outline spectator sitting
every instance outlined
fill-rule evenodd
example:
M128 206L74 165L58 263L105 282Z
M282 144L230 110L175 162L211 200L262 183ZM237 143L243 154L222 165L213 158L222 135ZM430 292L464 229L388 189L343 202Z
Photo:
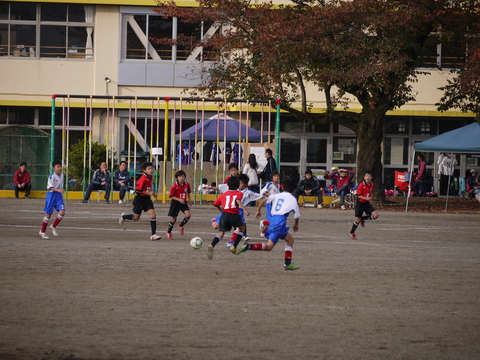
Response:
M470 175L467 177L466 182L466 190L469 194L469 197L475 197L475 195L480 193L480 184L478 180L477 179L477 174L478 176L477 170L473 169L470 170Z
M85 195L84 200L83 198L82 203L87 203L93 190L101 190L105 191L105 196L104 198L107 204L109 204L110 191L111 189L110 187L111 175L110 171L106 169L106 162L102 162L99 169L96 170L93 176L92 181L88 186Z
M198 188L198 193L203 195L211 193L210 192L210 186L208 186L208 179L204 178L202 179L202 183Z
M336 185L337 190L336 192L340 197L341 210L346 210L344 202L345 196L350 193L350 184L355 174L353 171L345 169L341 169L333 171L328 176L333 180Z
M24 198L28 198L30 194L31 188L31 181L29 172L26 169L27 165L26 162L21 162L19 166L19 169L15 171L14 178L14 183L15 197L19 199L19 191L25 191L26 194L25 194Z
M115 190L119 191L119 204L125 203L124 196L125 198L125 193L129 191L129 184L131 178L130 173L127 169L127 161L121 161L118 169L114 173L114 183L113 185Z
M322 189L320 188L320 184L317 178L313 176L312 171L308 169L305 173L305 177L299 182L294 194L294 195L298 202L299 195L310 196L318 196L318 208L322 208L323 198Z

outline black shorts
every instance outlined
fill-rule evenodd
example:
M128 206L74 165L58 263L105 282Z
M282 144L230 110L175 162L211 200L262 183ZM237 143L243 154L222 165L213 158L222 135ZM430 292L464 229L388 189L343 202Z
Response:
M357 201L356 207L355 210L355 217L361 218L362 217L364 212L368 215L372 215L370 214L377 210L372 206L370 202L363 202Z
M150 197L151 196L142 196L138 195L134 197L133 206L133 213L136 214L141 214L143 210L144 211L146 212L151 209L154 209L153 203Z
M184 213L190 210L188 205L186 202L183 204L178 201L174 200L171 200L170 207L169 211L168 216L173 217L177 217L177 216L181 210Z
M242 218L240 214L235 214L223 212L220 219L220 224L219 231L224 232L228 232L233 228L231 227L235 228L240 227L244 225Z

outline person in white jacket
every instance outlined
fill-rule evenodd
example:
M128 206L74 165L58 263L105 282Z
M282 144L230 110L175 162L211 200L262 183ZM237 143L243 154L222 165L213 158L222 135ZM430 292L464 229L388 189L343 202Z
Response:
M256 158L255 154L250 154L248 158L248 160L243 169L242 173L248 176L249 179L248 186L249 189L254 192L259 192L259 182L257 174L258 168L258 163L256 162ZM251 206L255 206L255 204L251 204Z

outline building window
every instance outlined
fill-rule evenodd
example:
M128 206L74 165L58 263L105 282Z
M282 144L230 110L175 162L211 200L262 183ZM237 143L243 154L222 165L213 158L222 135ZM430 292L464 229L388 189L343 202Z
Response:
M167 18L151 11L145 12L144 8L133 9L127 6L125 11L122 15L122 33L125 34L122 40L122 59L150 60L185 61L204 61L210 56L210 52L205 51L203 48L194 46L195 42L202 39L206 36L210 36L220 31L220 26L210 23L192 24L183 22L177 18ZM179 34L192 39L192 46L184 45L173 46L168 44L159 44L154 39L177 39Z
M421 68L457 69L462 67L465 61L465 47L460 44L443 43L439 44L437 38L432 36L427 41L424 53L418 57L416 67Z
M35 108L31 107L0 107L0 125L34 125L35 117Z
M94 5L61 4L49 3L38 4L32 3L18 3L0 2L0 56L18 57L47 58L93 59Z

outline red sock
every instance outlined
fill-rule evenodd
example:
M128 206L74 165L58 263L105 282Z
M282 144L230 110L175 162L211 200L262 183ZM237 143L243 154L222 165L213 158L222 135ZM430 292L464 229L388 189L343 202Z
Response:
M291 260L292 258L292 247L288 245L285 245L285 259L287 260Z
M264 243L255 243L257 244L252 244L251 246L251 250L254 250L261 251L265 250L266 244Z
M55 228L56 228L58 224L63 218L63 216L59 215L58 214L52 226Z
M235 230L232 234L232 235L229 242L235 242L236 239L239 231L237 230Z
M47 227L49 222L49 218L44 217L42 223L42 228L41 232L44 233L45 233Z

